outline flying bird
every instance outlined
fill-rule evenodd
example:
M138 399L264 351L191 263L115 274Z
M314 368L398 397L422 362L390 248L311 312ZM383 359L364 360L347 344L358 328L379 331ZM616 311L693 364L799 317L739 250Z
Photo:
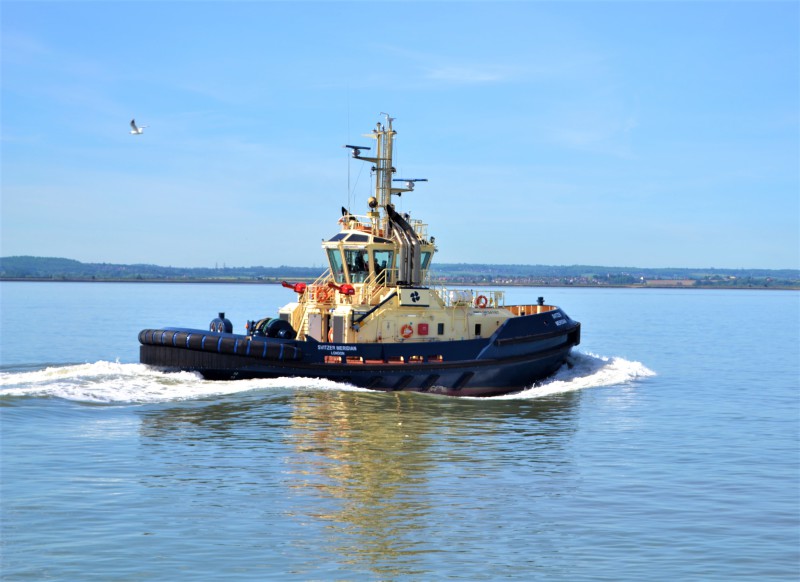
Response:
M132 119L130 123L132 129L131 129L130 133L133 134L138 135L143 133L143 129L149 126L144 126L138 127L135 122L135 119Z

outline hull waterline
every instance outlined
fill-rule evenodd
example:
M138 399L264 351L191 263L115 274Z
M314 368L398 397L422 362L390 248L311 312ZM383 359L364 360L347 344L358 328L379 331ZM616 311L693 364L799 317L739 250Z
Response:
M140 335L140 361L163 370L195 371L208 380L227 380L288 377L313 379L320 378L368 389L383 391L407 391L456 396L494 396L520 391L551 375L565 363L571 350L580 340L580 324L576 325L555 336L544 334L537 340L509 342L512 346L527 344L525 352L478 359L435 361L421 357L417 362L407 355L385 356L385 362L352 356L334 364L322 357L312 358L313 354L336 353L348 346L272 340L255 343L244 336L229 334L222 336L199 330L145 330ZM422 351L419 346L398 345L396 354ZM361 347L353 346L354 350L345 353L365 353ZM381 346L383 352L391 351L390 346ZM485 344L478 352L486 352L486 346L494 341ZM434 346L442 351L444 346ZM186 348L191 344L195 349Z

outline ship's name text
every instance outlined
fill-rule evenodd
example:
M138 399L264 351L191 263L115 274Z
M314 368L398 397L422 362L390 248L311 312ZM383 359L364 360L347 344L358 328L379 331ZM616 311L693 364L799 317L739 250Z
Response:
M318 350L337 351L357 351L357 347L349 345L337 345L325 344L321 344L317 346Z

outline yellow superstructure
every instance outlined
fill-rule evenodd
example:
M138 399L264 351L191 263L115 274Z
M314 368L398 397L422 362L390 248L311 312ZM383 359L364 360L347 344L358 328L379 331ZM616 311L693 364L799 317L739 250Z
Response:
M392 163L393 141L396 133L392 128L393 119L387 116L385 125L380 123L368 136L376 140L375 157L362 155L362 150L371 151L369 147L349 146L355 159L371 163L375 176L375 191L368 201L367 215L355 215L343 207L338 233L322 244L330 268L311 285L290 284L298 294L298 299L279 310L280 318L290 323L300 341L311 338L318 341L345 344L396 342L431 342L488 338L509 318L554 310L554 306L541 305L505 306L503 291L434 288L427 284L429 268L436 250L434 238L428 236L427 224L398 213L391 202L391 196L413 191L416 180L394 179L395 168ZM393 187L393 181L404 183L402 187Z

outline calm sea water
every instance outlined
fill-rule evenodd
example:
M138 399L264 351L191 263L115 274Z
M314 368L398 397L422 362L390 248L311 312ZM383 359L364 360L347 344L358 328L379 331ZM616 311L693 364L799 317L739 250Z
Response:
M488 400L368 392L328 382L287 379L213 383L189 374L161 374L138 364L138 330L172 324L202 327L223 310L241 332L245 320L272 313L294 294L276 286L160 284L1 283L0 360L2 575L3 580L581 580L796 580L800 574L800 385L800 296L797 292L508 288L507 303L534 302L540 294L583 323L583 342L568 369L520 394Z

